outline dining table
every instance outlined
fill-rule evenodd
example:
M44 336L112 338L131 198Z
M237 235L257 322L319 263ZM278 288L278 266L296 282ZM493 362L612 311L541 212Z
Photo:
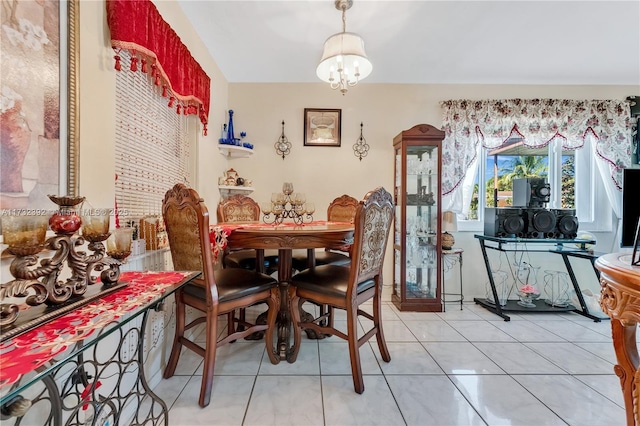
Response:
M210 227L210 238L215 257L219 256L225 249L256 249L259 265L260 255L264 249L278 249L278 277L281 299L280 310L277 321L278 351L281 359L289 360L289 355L291 351L291 316L288 289L289 283L293 274L292 261L292 254L294 249L306 249L308 254L309 266L313 266L315 248L343 248L353 243L354 225L349 222L315 221L306 224L282 223L277 225L254 222L240 222L228 223L220 222ZM303 321L309 321L314 318L309 314L303 311ZM311 338L324 338L313 333L306 334Z

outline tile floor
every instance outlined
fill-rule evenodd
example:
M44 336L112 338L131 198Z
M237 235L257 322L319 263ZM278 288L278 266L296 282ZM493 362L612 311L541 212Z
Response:
M527 425L574 425L605 426L625 424L624 405L618 379L613 370L615 359L608 320L598 323L573 313L511 315L510 323L476 304L448 305L446 313L418 313L400 312L389 302L383 308L384 332L392 358L390 364L382 361L375 341L369 341L360 348L366 390L361 396L353 392L347 343L335 337L318 341L304 339L297 362L272 365L264 352L263 342L241 341L218 349L211 404L203 410L197 404L201 373L201 358L187 351L181 358L177 373L173 378L161 381L154 390L170 405L169 425Z

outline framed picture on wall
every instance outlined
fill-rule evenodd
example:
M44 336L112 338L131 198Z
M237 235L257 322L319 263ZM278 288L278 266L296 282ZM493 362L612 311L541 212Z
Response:
M325 146L340 147L341 143L341 109L322 109L304 108L304 146Z
M61 0L57 1L19 1L3 2L4 11L3 34L0 44L0 55L5 66L1 67L2 95L0 122L2 129L0 141L0 209L6 214L20 214L34 208L43 209L55 207L48 198L47 194L76 196L78 182L77 143L78 108L76 80L77 74L79 21L78 0Z

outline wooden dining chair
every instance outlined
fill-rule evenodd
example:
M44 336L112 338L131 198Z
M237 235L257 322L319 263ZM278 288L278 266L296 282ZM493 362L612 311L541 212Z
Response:
M382 271L388 237L394 214L394 207L391 194L381 187L367 193L367 194L357 207L354 224L354 241L351 251L351 262L348 267L330 264L317 266L305 270L293 276L289 288L294 334L294 344L288 358L289 362L294 362L300 349L302 329L313 329L316 333L334 335L348 341L354 389L358 393L365 391L361 367L359 348L374 335L383 360L389 362L391 358L384 337L381 318ZM317 317L310 322L302 322L300 313L302 306L306 301L328 306L328 312ZM347 328L346 334L335 328L331 319L336 309L346 310ZM363 317L372 321L373 325L362 337L358 338L358 317ZM373 315L359 308L361 304L373 298Z
M350 246L342 247L327 248L323 251L315 251L314 256L314 264L309 258L308 251L304 254L301 250L293 254L292 261L292 265L294 269L299 271L317 265L333 264L338 265L348 265L350 262L349 252ZM334 199L329 205L327 209L327 220L338 222L346 222L353 223L359 200L345 194Z
M174 270L202 271L201 275L176 292L176 319L175 334L170 356L164 372L164 378L173 377L183 346L204 357L204 366L199 401L201 408L206 406L210 403L216 352L217 347L245 337L257 331L265 331L265 345L270 360L274 365L280 361L275 351L273 340L276 318L280 303L277 281L270 276L257 272L238 268L218 269L214 270L209 233L209 213L203 201L195 191L181 184L177 184L165 194L162 208ZM234 312L262 302L268 303L267 325L259 325L242 322L234 316ZM204 347L184 333L201 323L205 323L205 340ZM218 339L218 318L222 314L227 314L228 330L226 336ZM186 324L186 307L190 307L204 314ZM236 331L236 323L242 324L243 331Z
M222 255L222 263L224 267L240 268L254 270L270 273L277 270L278 256L277 250L269 250L242 249L238 250L225 250ZM226 222L230 223L245 222L258 222L260 219L260 208L258 203L250 197L241 194L237 194L220 200L217 210L217 218L218 222Z

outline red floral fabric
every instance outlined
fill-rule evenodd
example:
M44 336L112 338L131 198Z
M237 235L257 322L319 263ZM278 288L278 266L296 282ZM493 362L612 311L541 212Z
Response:
M210 79L199 64L192 56L177 34L162 17L153 3L149 0L107 0L106 4L108 25L111 33L111 44L115 51L115 68L120 71L121 65L118 53L119 49L129 49L133 55L130 67L131 71L151 72L156 85L163 85L163 96L169 97L168 107L175 107L178 114L197 114L204 126L204 132L206 136L210 101Z
M31 372L48 363L56 356L77 343L90 337L129 312L153 301L168 290L180 285L192 272L125 272L121 274L120 281L129 283L124 288L109 294L24 333L0 343L0 390L18 381L22 376Z

